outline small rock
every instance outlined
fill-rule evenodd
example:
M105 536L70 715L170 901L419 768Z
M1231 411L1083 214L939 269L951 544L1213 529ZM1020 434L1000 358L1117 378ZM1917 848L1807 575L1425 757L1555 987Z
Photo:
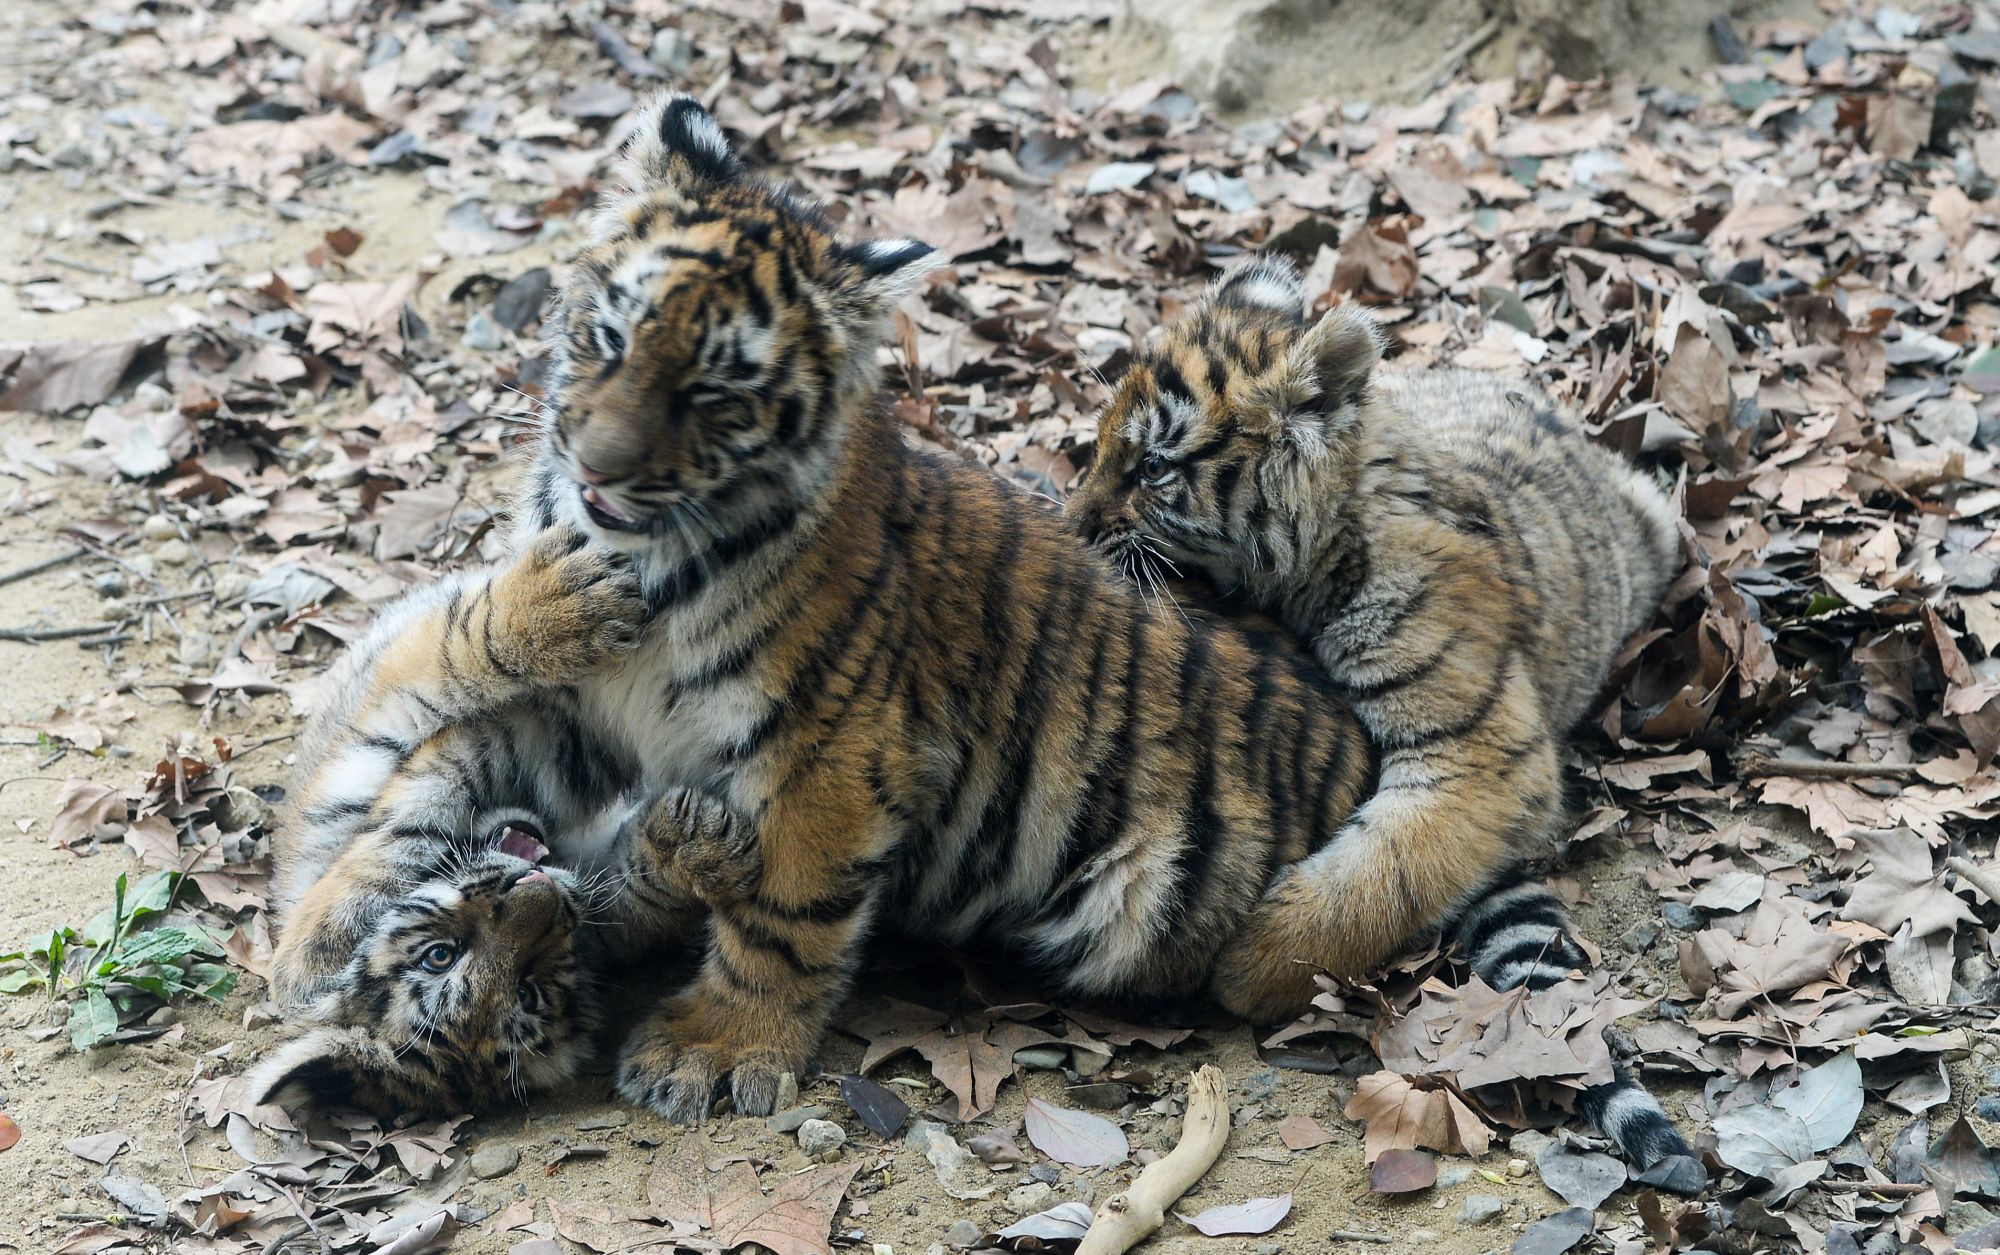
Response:
M1032 1069L1047 1070L1056 1070L1064 1066L1068 1056L1064 1049L1057 1047L1030 1047L1016 1050L1012 1058L1016 1064Z
M1704 923L1701 913L1687 904L1669 901L1662 909L1663 916L1669 925L1678 930L1689 931L1703 927Z
M1415 1229L1408 1234L1411 1244L1421 1249L1437 1242L1441 1236L1438 1231L1426 1229Z
M690 47L682 32L669 26L655 31L648 52L648 59L661 68L671 70L686 70L690 61Z
M49 159L56 166L73 169L87 168L93 164L89 151L79 144L71 143L56 151Z
M1437 1184L1440 1188L1449 1189L1463 1184L1472 1176L1471 1169L1462 1165L1458 1165L1447 1168L1441 1169L1438 1175Z
M767 1119L767 1126L772 1132L786 1134L796 1132L807 1120L822 1120L830 1113L826 1107L818 1105L810 1105L780 1111Z
M1659 929L1649 922L1641 922L1623 934L1620 939L1620 943L1629 953L1641 953L1648 949L1659 936Z
M1463 1225L1484 1224L1496 1219L1504 1213L1506 1205L1499 1197L1486 1194L1469 1194L1462 1202L1456 1216L1457 1221Z
M511 280L496 294L492 311L493 318L501 325L518 334L539 319L551 287L551 273L548 267L534 267Z
M1282 1248L1279 1243L1260 1243L1255 1248L1256 1255L1280 1255Z
M148 379L135 386L132 393L132 401L150 411L163 413L176 407L171 391Z
M817 1162L827 1162L836 1157L847 1140L847 1135L839 1124L824 1119L812 1118L802 1122L797 1130L797 1139L802 1152Z
M129 590L129 583L123 571L113 569L100 574L93 580L93 585L99 595L108 598L124 596Z
M483 1147L473 1152L470 1158L470 1169L480 1179L490 1179L508 1174L518 1166L521 1157L518 1149L510 1145L498 1144Z
M1527 1177L1530 1165L1525 1159L1514 1158L1509 1160L1507 1167L1507 1176L1518 1179Z
M163 541L177 537L178 531L173 521L165 515L153 515L147 517L141 524L142 535L149 541Z
M227 571L217 575L212 589L219 603L226 606L241 601L248 591L250 583L247 577L236 571Z
M2000 1122L2000 1095L1987 1095L1979 1098L1975 1104L1975 1113L1979 1118L1990 1121Z
M1366 121L1372 112L1372 102L1366 100L1350 101L1342 106L1340 112L1346 121L1357 124Z
M215 638L210 634L189 629L183 632L177 647L178 660L181 664L193 668L202 668L212 664L216 650Z
M797 1076L791 1072L785 1072L780 1074L775 1105L776 1110L785 1111L798 1105L799 1091Z
M1006 1196L1006 1205L1017 1214L1024 1216L1045 1210L1054 1203L1054 1188L1050 1185L1037 1180L1014 1188Z
M477 311L469 318L462 338L465 345L475 350L489 352L496 351L505 346L505 338L499 324L483 311Z
M177 567L186 565L193 560L193 551L185 541L177 538L160 543L153 552L158 561L166 565Z
M1507 1149L1516 1155L1532 1160L1537 1159L1543 1149L1555 1143L1557 1139L1547 1134L1534 1130L1527 1130L1516 1134L1508 1139Z
M1079 1077L1087 1078L1095 1076L1109 1066L1111 1059L1110 1054L1091 1050L1078 1049L1072 1052L1071 1065Z
M1236 1087L1236 1096L1244 1102L1259 1102L1269 1099L1275 1094L1278 1084L1278 1076L1275 1069L1267 1068L1247 1076Z
M1810 40L1804 48L1803 57L1807 68L1816 73L1822 68L1847 59L1849 55L1848 45L1838 37L1830 34L1822 34Z
M627 1112L615 1110L606 1114L579 1122L576 1128L581 1132L606 1130L624 1127L630 1123L630 1117Z
M944 1236L946 1245L959 1250L969 1249L977 1243L982 1235L979 1227L970 1220L960 1219L948 1227Z
M1026 1169L1027 1175L1033 1179L1051 1186L1058 1184L1061 1180L1061 1173L1053 1164L1043 1163L1037 1163L1030 1166Z

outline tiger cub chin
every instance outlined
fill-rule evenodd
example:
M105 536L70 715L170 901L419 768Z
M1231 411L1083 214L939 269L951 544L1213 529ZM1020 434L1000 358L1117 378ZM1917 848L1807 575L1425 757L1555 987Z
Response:
M1340 974L1362 974L1423 934L1450 924L1476 972L1495 988L1547 987L1585 963L1558 902L1515 870L1524 858L1547 850L1561 813L1561 738L1590 708L1618 648L1654 611L1674 571L1678 539L1668 503L1646 477L1591 441L1550 399L1526 384L1466 371L1378 372L1381 337L1371 318L1346 305L1312 323L1298 275L1283 259L1261 258L1225 276L1132 366L1101 416L1095 465L1066 508L1073 525L1100 549L1143 571L1157 558L1242 593L1309 644L1381 751L1380 786L1333 843L1279 875L1267 898L1286 908L1262 913L1222 954L1220 980L1307 960ZM1642 1163L1686 1150L1648 1097L1608 1086L1584 1103L1646 1113L1625 1131Z

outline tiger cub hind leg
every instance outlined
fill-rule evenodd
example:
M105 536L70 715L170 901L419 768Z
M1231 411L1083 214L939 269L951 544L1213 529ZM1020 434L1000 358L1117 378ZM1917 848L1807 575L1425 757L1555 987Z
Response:
M1515 864L1468 896L1465 906L1446 924L1446 931L1473 972L1494 990L1544 990L1589 967L1588 957L1574 939L1572 925L1561 902L1546 886L1527 879L1525 868ZM1617 1066L1612 1081L1583 1090L1577 1106L1593 1127L1616 1145L1622 1157L1639 1168L1641 1182L1686 1195L1698 1194L1707 1183L1706 1171L1653 1095L1624 1066Z

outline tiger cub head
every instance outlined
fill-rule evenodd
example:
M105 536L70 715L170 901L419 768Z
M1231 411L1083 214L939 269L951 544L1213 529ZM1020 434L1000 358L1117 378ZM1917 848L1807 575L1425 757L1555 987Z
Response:
M255 1086L263 1101L395 1113L451 1114L488 1107L564 1081L579 1072L596 1026L586 970L577 952L581 893L571 872L540 866L548 851L532 819L511 815L491 825L479 848L453 850L436 865L405 877L340 964L316 962L298 947L281 947L273 971L274 990L291 1021L308 1026L304 1035L285 1044L260 1069ZM303 926L287 933L287 940L314 931Z
M567 518L604 543L636 554L737 537L816 499L832 482L845 441L878 389L877 346L886 312L943 261L928 246L912 240L849 241L813 205L746 173L716 122L692 97L672 93L647 105L623 151L615 189L596 213L590 248L577 259L552 317L549 421L530 490L538 508L523 512L536 525Z
M1310 493L1324 492L1321 468L1354 457L1355 435L1373 398L1370 382L1381 355L1381 334L1371 318L1346 304L1312 322L1306 292L1290 262L1262 256L1219 278L1192 307L1166 326L1157 344L1137 357L1100 416L1094 461L1065 508L1071 527L1130 571L1149 571L1156 560L1202 572L1226 589L1299 557L1299 540L1292 530Z

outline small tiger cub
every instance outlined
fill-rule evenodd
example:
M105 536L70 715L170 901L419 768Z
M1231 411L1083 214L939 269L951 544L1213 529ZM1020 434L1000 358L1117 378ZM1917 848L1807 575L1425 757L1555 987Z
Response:
M1281 258L1260 258L1225 276L1132 366L1101 417L1095 465L1066 508L1073 524L1100 549L1142 572L1159 559L1245 595L1309 643L1381 752L1380 786L1330 845L1280 873L1248 927L1222 950L1217 984L1275 970L1296 970L1302 994L1312 966L1350 977L1371 970L1404 945L1449 923L1477 973L1497 988L1547 987L1584 963L1558 901L1515 870L1521 859L1546 849L1561 813L1560 742L1591 706L1618 648L1653 613L1674 571L1678 537L1668 502L1645 476L1590 440L1550 399L1527 384L1467 371L1377 372L1383 340L1371 318L1347 305L1312 323L1298 274ZM1649 1117L1632 1129L1642 1163L1686 1149L1669 1125Z

